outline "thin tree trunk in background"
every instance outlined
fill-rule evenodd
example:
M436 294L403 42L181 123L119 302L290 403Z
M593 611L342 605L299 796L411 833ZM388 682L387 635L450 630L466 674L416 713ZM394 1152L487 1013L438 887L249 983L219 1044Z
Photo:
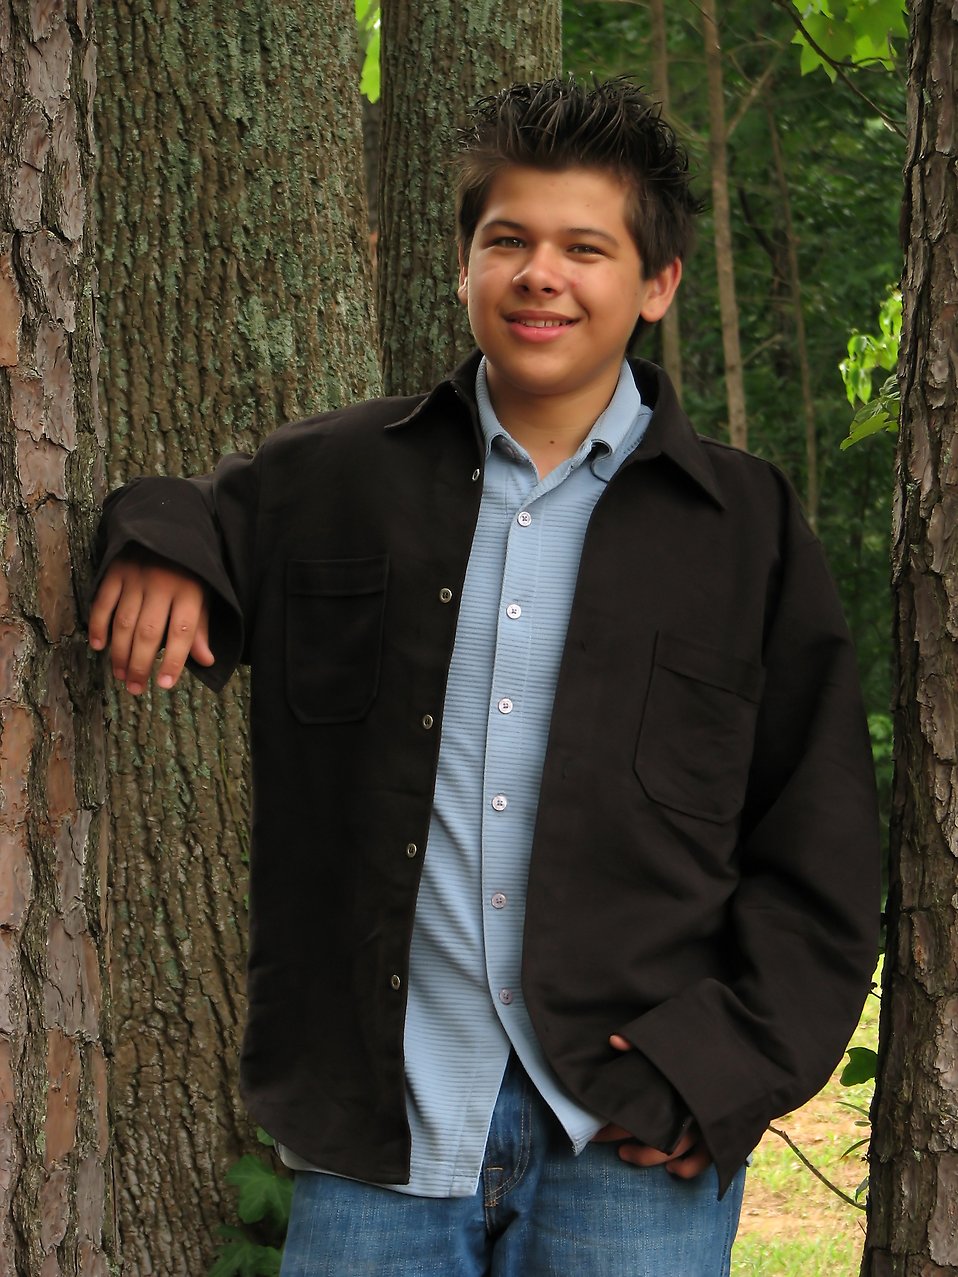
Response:
M719 30L715 0L701 0L710 120L709 144L716 262L725 370L729 440L735 446L746 449L748 438L742 359L740 345L739 318L735 286L727 164L725 117Z
M456 131L473 101L514 81L539 80L558 73L561 60L561 8L559 0L472 0L467 4L441 0L425 6L410 0L385 0L382 17L382 91L378 289L384 384L387 393L414 393L429 388L473 348L466 315L455 294L458 279L451 158L455 150Z
M51 1277L62 1272L107 1277L110 1227L104 1228L108 1145L103 980L108 951L105 912L104 734L97 671L87 652L77 608L88 581L89 546L103 484L102 441L97 414L91 100L96 75L91 5L73 9L68 22L64 6L0 2L0 418L3 568L0 574L0 1113L0 1277Z
M781 209L784 221L792 314L795 333L795 353L799 369L805 431L806 476L805 511L813 531L818 530L819 492L819 472L816 424L804 317L796 235L792 213L790 192L779 133L771 106L766 102L766 112Z
M670 101L667 33L664 0L651 0L653 94L662 105L664 117L670 119ZM661 322L662 356L663 366L674 386L680 402L682 397L682 369L680 335L680 319L679 298L677 294Z
M958 116L958 12L951 0L914 0L911 9L908 90L908 146L902 223L907 239L903 289L903 336L899 366L902 406L893 548L897 654L896 761L891 833L891 876L880 1034L879 1078L874 1105L870 1163L869 1226L862 1272L867 1277L939 1277L958 1273L958 365L954 338L958 271Z
M364 197L355 22L351 0L291 6L220 0L118 0L103 27L97 130L102 146L100 192L103 395L111 483L142 473L190 474L209 470L224 451L254 448L280 421L378 392ZM217 698L189 679L173 696L153 690L137 702L121 692L113 701L110 763L113 846L110 897L114 915L113 1004L116 1027L111 1105L115 1120L115 1176L123 1273L200 1277L209 1265L218 1227L235 1212L223 1175L250 1135L235 1088L238 1042L244 1011L247 785L245 680L238 680Z

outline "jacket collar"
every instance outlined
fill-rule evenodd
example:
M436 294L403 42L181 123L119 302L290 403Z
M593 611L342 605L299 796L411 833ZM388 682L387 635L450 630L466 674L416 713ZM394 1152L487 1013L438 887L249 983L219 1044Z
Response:
M664 456L680 468L722 509L725 505L718 479L706 449L678 402L672 383L663 370L652 362L630 357L629 362L644 404L653 408L653 415L641 444L624 463L623 467ZM388 425L387 430L410 424L431 409L449 401L452 396L467 407L475 430L479 432L478 417L475 399L475 379L482 352L475 350L449 377L440 382L402 418Z

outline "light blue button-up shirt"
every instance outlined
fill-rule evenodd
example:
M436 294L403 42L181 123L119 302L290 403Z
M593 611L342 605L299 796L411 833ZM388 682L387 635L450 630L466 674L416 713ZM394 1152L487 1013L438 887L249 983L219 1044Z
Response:
M603 1123L572 1100L549 1066L534 1033L522 994L520 976L527 876L554 694L584 537L591 514L609 479L640 442L651 416L624 364L612 400L575 454L540 480L530 456L503 429L491 408L484 359L478 369L476 393L486 453L480 511L467 569L445 699L436 786L412 938L405 1033L407 1104L412 1136L411 1181L395 1190L419 1196L469 1196L477 1190L485 1142L510 1047L565 1129L576 1152L581 1151ZM286 1162L301 1169L306 1165L283 1149Z

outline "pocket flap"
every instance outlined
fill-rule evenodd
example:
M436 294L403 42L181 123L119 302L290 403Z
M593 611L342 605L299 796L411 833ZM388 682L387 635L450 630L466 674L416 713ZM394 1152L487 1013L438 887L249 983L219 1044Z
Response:
M287 593L295 595L340 595L347 596L379 593L385 588L388 560L386 556L376 556L371 558L331 560L290 560L287 565Z
M656 639L654 663L677 673L737 694L753 702L760 701L765 679L765 672L763 667L683 638L660 631Z

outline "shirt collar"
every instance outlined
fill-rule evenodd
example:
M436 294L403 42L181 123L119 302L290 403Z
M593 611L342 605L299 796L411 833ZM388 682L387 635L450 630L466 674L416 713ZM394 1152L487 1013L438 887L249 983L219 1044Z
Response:
M644 359L634 358L628 362L644 403L650 407L653 414L641 445L624 458L625 464L635 464L662 456L667 458L690 477L721 509L725 503L716 473L703 442L698 438L680 406L670 381L662 369ZM428 412L437 410L452 398L467 411L473 423L479 445L483 444L475 400L476 371L482 358L481 352L474 350L454 372L425 395L400 402L406 411L387 425L386 429L395 429L412 423Z
M596 476L608 482L626 456L639 445L652 411L644 406L628 363L623 361L615 391L607 407L597 419L571 461L573 469L589 456L591 467ZM484 447L484 456L488 458L494 441L501 438L514 448L519 447L498 420L489 395L485 356L478 365L475 380L475 395Z

